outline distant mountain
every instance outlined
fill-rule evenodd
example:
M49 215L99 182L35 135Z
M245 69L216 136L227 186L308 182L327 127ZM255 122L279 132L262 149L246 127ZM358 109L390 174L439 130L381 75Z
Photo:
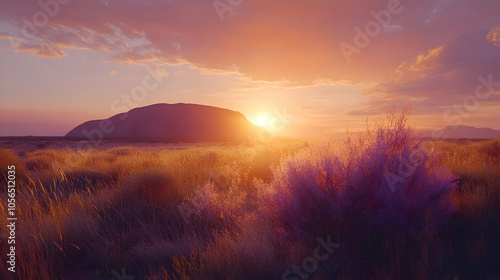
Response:
M238 112L210 106L179 103L181 104L157 104L133 109L126 113L119 114L104 120L94 120L83 123L67 133L66 137L71 138L104 139L157 139L179 141L179 140L198 141L237 140L245 140L258 132L261 128L254 125L247 120L244 115Z
M496 130L489 128L479 128L471 126L466 126L459 125L455 126L449 126L443 129L436 131L430 130L424 131L423 137L442 139L458 139L462 138L467 139L489 139L500 138L500 130Z

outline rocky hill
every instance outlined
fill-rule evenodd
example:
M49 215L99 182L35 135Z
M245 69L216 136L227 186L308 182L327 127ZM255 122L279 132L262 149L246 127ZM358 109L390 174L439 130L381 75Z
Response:
M181 104L157 104L133 109L126 113L119 114L103 120L94 120L86 122L76 127L65 136L71 138L104 139L158 139L176 141L186 140L191 141L245 140L256 133L260 128L249 122L244 115L238 112L210 106L179 103Z

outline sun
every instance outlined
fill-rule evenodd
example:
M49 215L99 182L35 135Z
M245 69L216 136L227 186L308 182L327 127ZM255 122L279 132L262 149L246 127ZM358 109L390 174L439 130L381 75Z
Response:
M257 120L255 124L258 126L266 128L269 128L270 124L270 119L266 116L262 115L264 116L260 116Z

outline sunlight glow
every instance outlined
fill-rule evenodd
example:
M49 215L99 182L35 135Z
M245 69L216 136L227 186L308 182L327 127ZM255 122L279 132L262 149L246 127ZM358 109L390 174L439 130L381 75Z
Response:
M260 116L257 120L255 124L261 127L268 128L269 128L270 124L270 119L266 116L262 115L264 116Z

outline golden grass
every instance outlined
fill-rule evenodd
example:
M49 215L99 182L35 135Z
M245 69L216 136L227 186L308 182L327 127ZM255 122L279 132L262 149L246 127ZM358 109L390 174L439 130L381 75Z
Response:
M76 279L90 279L97 277L96 270L105 274L115 268L119 269L131 260L143 262L146 271L152 258L161 263L180 253L189 254L195 242L204 243L213 235L210 230L226 230L235 223L229 209L246 207L255 208L252 201L244 201L246 186L250 186L255 178L269 180L271 164L278 164L284 156L293 154L303 146L303 141L263 147L215 146L155 150L130 146L82 151L45 149L27 152L23 158L17 156L10 150L0 149L0 163L4 169L8 165L15 164L17 168L17 203L19 225L17 229L18 250L17 255L18 274L23 279L55 279L67 274ZM197 212L186 219L178 206L188 199ZM212 201L206 201L204 197L195 199L208 183L216 193ZM84 271L81 277L65 267L76 262ZM0 219L6 220L6 199L0 202ZM8 274L6 264L2 263L0 267L2 274ZM6 253L6 247L2 247L2 254ZM205 209L201 202L209 204Z
M310 244L291 243L280 239L269 205L269 198L274 191L270 184L282 161L302 150L307 144L301 141L276 143L258 147L225 145L174 149L152 149L129 146L81 151L44 149L27 152L23 157L17 156L10 150L0 149L0 166L4 175L6 165L15 164L18 171L17 199L18 203L17 252L18 276L22 279L111 279L110 270L124 267L139 278L164 279L264 279L281 278L282 273L311 252ZM457 275L468 276L481 270L474 267L466 270L460 264L468 260L480 262L489 256L494 241L498 242L498 228L484 217L498 214L500 209L500 140L485 141L431 141L426 143L427 148L443 152L439 165L449 166L454 174L459 176L459 188L452 195L459 208L451 230L455 230L453 240L445 241L436 236L420 236L418 245L427 259L412 260L422 273L418 278L424 279L430 262L439 261L443 267L442 275L451 279ZM386 239L382 249L387 250L392 263L404 257L398 243ZM0 219L6 221L6 199L0 200ZM363 274L349 276L344 269L337 276L343 279L362 279ZM325 264L324 271L332 271L336 266L330 261ZM1 262L0 274L8 275L6 263ZM448 254L450 247L463 253ZM390 275L385 270L373 278ZM341 266L350 260L335 259ZM6 246L1 246L1 254L6 255Z
M498 206L500 199L500 139L484 141L470 141L466 140L448 141L431 141L426 144L431 149L437 150L443 153L440 164L449 167L454 174L460 176L460 190L454 193L463 211L473 214L479 215L484 211Z

